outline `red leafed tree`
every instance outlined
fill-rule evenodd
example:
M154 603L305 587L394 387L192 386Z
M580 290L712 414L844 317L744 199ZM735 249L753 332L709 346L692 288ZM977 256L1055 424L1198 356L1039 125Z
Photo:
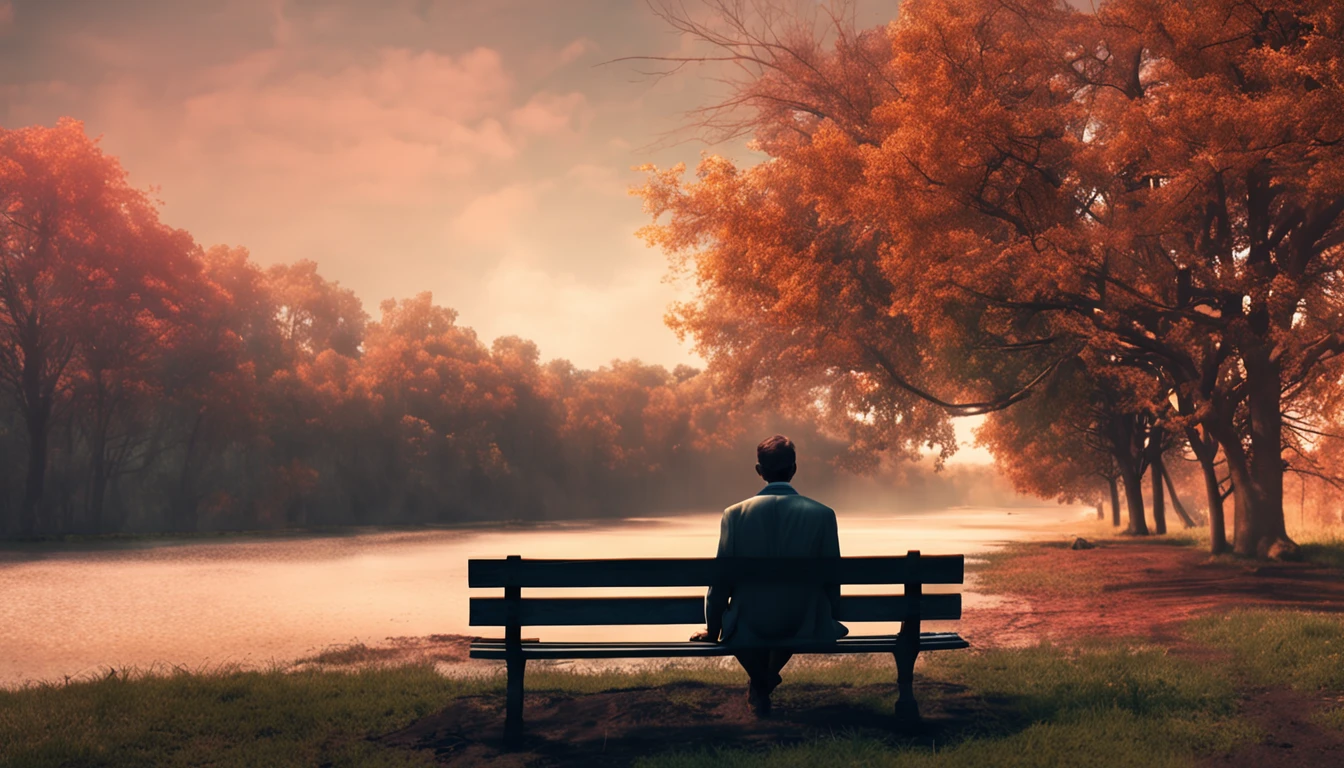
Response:
M274 265L266 271L267 289L272 300L277 306L279 326L294 355L302 355L311 358L329 349L348 357L358 357L368 318L355 292L318 276L316 262L303 260L290 265Z
M1218 443L1232 476L1236 514L1235 549L1246 555L1292 556L1282 509L1283 402L1344 347L1338 281L1344 232L1344 149L1334 117L1344 105L1338 65L1344 28L1337 2L1274 2L1255 8L1230 0L1173 3L1113 0L1087 15L1050 0L928 0L903 4L896 24L863 36L839 32L832 51L803 34L761 34L744 23L738 4L718 3L726 33L679 18L676 22L756 73L730 102L771 160L746 169L709 157L693 183L682 185L678 172L653 174L643 193L651 214L670 218L649 229L650 239L690 266L701 288L700 299L678 310L674 325L697 339L716 372L730 381L765 375L797 393L858 379L890 398L871 412L853 387L843 403L853 421L887 423L891 443L927 438L938 418L909 418L925 403L956 412L999 409L1023 400L1064 361L1084 352L1144 386L1134 389L1165 434L1192 419Z
M990 450L999 471L1012 482L1017 491L1041 498L1055 498L1062 503L1095 502L1104 495L1112 504L1112 520L1117 526L1120 521L1118 481L1124 480L1130 533L1147 531L1140 483L1143 455L1143 416L1129 411L1091 376L1081 364L1068 365L1042 389L1039 397L1032 397L1014 407L990 413L976 432L977 443Z
M155 206L144 193L131 187L118 161L104 154L76 120L62 120L55 126L0 131L0 377L18 403L28 435L27 474L19 518L20 531L33 533L45 489L49 438L57 408L70 400L76 369L82 385L80 393L94 401L94 440L105 444L105 427L117 400L141 386L143 378L137 370L151 338L161 334L181 305L170 294L193 279L190 237L159 224Z

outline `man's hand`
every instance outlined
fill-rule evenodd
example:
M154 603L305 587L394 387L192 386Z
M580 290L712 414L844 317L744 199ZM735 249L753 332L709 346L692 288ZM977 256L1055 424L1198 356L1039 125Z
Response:
M693 635L689 638L691 641L706 642L717 642L717 637L711 635L708 630L703 630Z

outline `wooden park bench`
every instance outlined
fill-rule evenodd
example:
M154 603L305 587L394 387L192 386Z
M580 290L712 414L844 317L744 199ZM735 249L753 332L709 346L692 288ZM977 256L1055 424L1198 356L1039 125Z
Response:
M516 742L523 730L524 667L529 659L691 658L729 656L742 648L706 642L543 642L521 639L524 626L704 625L704 596L562 597L522 597L522 588L701 587L752 582L860 585L903 585L904 594L842 596L836 617L843 622L902 622L899 635L849 636L831 644L789 648L792 652L826 654L893 653L898 681L897 717L914 720L919 715L911 684L916 656L922 651L966 648L969 644L956 633L921 633L921 620L959 620L961 613L961 594L923 594L924 584L962 584L964 577L963 555L922 556L915 550L904 556L795 559L759 558L548 560L519 558L470 560L469 588L504 588L504 597L471 597L469 625L504 628L504 639L479 639L470 646L471 658L506 660L507 673L505 739Z

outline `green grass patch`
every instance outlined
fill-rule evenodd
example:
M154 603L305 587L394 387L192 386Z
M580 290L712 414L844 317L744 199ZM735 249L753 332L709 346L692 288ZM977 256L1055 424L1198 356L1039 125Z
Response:
M1337 706L1324 709L1313 714L1312 721L1318 725L1325 728L1337 731L1344 731L1344 706Z
M1302 557L1305 561L1335 568L1344 569L1344 538L1337 533L1328 533L1304 537L1300 544L1300 549Z
M1236 612L1199 619L1190 623L1188 630L1192 639L1231 653L1233 657L1232 669L1251 684L1265 686L1286 685L1304 691L1344 691L1344 617L1309 612L1253 610Z
M974 574L973 590L984 593L1077 596L1099 594L1103 585L1100 579L1081 578L1078 569L1055 569L1032 566L1021 560L1046 554L1051 557L1070 557L1074 554L1069 548L1070 542L1041 542L1010 542L996 550L980 555L967 562L966 570Z
M1080 712L1119 709L1141 716L1160 716L1196 711L1218 716L1232 714L1235 704L1235 688L1226 675L1203 666L1169 656L1163 649L1140 645L1107 643L1066 650L1048 645L1025 649L1005 649L976 654L933 654L923 672L929 676L966 685L984 696L1013 699L1013 709L1031 721L1052 720Z
M382 748L367 737L392 731L445 706L453 698L489 687L491 682L449 680L423 665L347 673L319 672L228 672L217 674L180 673L164 676L112 674L100 680L0 691L0 765L33 768L64 766L275 766L284 765L407 766L431 764L425 755Z
M1029 649L927 654L918 668L924 710L937 718L941 700L973 710L946 731L948 743L920 741L884 729L847 733L842 727L791 746L688 751L648 757L643 766L1021 765L1133 765L1148 768L1189 764L1195 757L1224 751L1253 735L1235 716L1235 695L1226 670L1174 658L1154 647L1115 642L1064 649L1045 645ZM430 666L377 666L357 672L181 672L162 676L113 674L101 679L0 692L0 766L412 766L433 764L433 753L388 746L376 738L443 709L459 697L483 694L501 698L503 678L454 679L441 676ZM546 664L529 665L527 691L583 694L625 689L662 688L674 704L692 709L741 695L744 674L734 664L668 665L584 674ZM801 656L789 665L777 702L790 712L840 701L885 714L891 713L895 672L888 655L843 658Z
M1146 539L1155 544L1188 547L1207 548L1209 544L1211 535L1209 526L1198 526L1194 528L1183 528L1177 519L1176 528L1169 528L1167 534L1151 536Z
M1073 651L1044 646L1029 649L930 655L921 676L961 684L990 704L987 715L975 728L946 744L914 744L853 733L770 749L705 749L645 758L637 764L643 768L674 768L782 766L1065 766L1188 766L1200 756L1225 752L1256 736L1253 729L1235 717L1235 689L1222 671L1168 656L1162 649L1125 644L1108 644ZM876 703L889 711L889 700Z
M796 746L778 746L765 750L714 750L644 758L635 763L640 768L834 768L881 767L904 768L945 767L983 768L988 765L1005 768L1093 768L1103 766L1138 768L1188 768L1200 755L1225 751L1256 735L1232 720L1203 717L1156 719L1140 717L1124 710L1100 710L1083 713L1068 722L1037 722L1018 732L1001 737L974 737L956 744L900 749L883 740L850 735L822 739Z

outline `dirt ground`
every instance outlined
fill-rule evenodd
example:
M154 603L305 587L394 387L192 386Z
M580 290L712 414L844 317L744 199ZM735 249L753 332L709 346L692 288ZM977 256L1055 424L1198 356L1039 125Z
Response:
M1208 655L1212 651L1190 644L1178 631L1179 624L1193 617L1244 608L1282 608L1344 613L1344 579L1339 571L1315 565L1213 559L1197 549L1141 540L1106 540L1093 549L1044 548L1000 563L998 572L1013 589L966 611L958 629L976 648L1018 647L1046 640L1064 643L1087 637L1135 638L1161 644L1177 654ZM759 721L747 714L743 689L691 683L581 695L528 694L526 707L527 741L519 751L503 747L501 702L497 696L467 698L379 740L409 749L432 750L444 764L495 766L624 765L667 744L737 747L801 741L843 731L893 739L893 721L860 702L895 698L894 673L891 680L857 688L781 687L773 718ZM1209 761L1208 766L1344 766L1344 737L1314 725L1310 713L1332 702L1286 689L1245 691L1242 711L1267 735L1262 741ZM917 679L925 721L916 731L896 732L896 739L933 746L1011 715L953 685ZM450 672L489 673L491 663L467 660L467 639L454 636L394 639L385 647L362 649L346 662L431 660ZM1041 573L1052 574L1041 589L1025 588ZM322 661L324 667L343 661L338 654ZM1072 584L1095 585L1079 591Z
M1081 637L1133 637L1170 645L1182 643L1175 628L1191 618L1238 609L1275 608L1344 613L1344 580L1338 570L1305 563L1260 563L1208 556L1203 550L1137 539L1104 540L1094 549L1045 548L1014 558L998 566L1002 579L1015 585L1031 581L1031 574L1050 573L1050 583L1099 585L1099 592L1090 593L1067 589L1015 590L997 603L964 612L959 631L976 647L1009 647L1035 644L1042 640L1068 640Z
M806 685L776 692L773 716L762 721L748 714L743 687L728 687L688 681L655 687L576 695L528 693L525 710L526 737L519 749L505 749L499 697L473 697L457 700L453 705L382 739L385 744L420 750L432 749L442 763L457 766L628 766L638 758L679 745L698 748L747 747L797 743L845 732L931 747L957 739L962 733L982 730L988 721L1012 716L952 684L924 682L919 693L923 700L936 702L915 730L896 729L893 718L863 705L865 700L896 697L895 683L843 688Z

